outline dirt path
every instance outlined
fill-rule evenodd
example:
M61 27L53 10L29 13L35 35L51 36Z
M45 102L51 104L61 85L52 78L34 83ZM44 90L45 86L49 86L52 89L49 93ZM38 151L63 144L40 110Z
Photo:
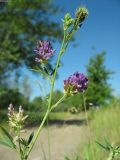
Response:
M51 160L64 160L64 157L67 156L74 154L77 150L77 148L80 144L82 145L86 140L87 134L87 130L86 132L87 127L84 125L66 125L58 126L54 125L49 127L49 131L45 128L42 130L41 134L38 139L37 143L36 143L32 152L29 158L29 160L49 160L48 157L48 137L48 133L49 133L50 139L50 140ZM18 160L17 155L12 151L6 148L7 147L0 146L0 160ZM25 136L29 134L33 131L37 129L33 128L27 130L26 133L23 133L24 135ZM46 154L46 159L45 157Z

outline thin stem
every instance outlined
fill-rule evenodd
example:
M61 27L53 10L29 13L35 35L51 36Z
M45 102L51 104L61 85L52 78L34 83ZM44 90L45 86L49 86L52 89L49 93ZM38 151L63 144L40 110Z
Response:
M115 156L114 152L110 153L110 155L108 159L106 160L114 160Z
M66 96L65 94L58 102L51 107L50 111L54 110L59 104L65 100Z
M89 136L89 140L92 153L92 157L94 157L94 153L91 139L92 137L91 130L88 118L87 109L86 104L86 100L84 96L84 94L82 94L83 96L83 104L85 113L86 121L88 128Z
M51 160L51 150L50 141L50 137L49 124L49 117L48 115L47 122L47 127L48 139L48 159Z
M28 151L27 156L28 157L37 139L42 128L49 114L49 110L47 110L47 111L42 121L42 122L39 127L34 137L32 142L31 143L30 147Z
M64 31L64 36L61 47L58 57L55 69L55 71L53 75L53 77L51 83L50 93L49 100L48 107L50 110L51 105L52 97L54 85L57 72L57 71L59 64L61 56L64 51L64 47L65 37L65 33Z
M18 129L17 128L16 135L18 138L18 149L17 150L21 160L23 160L23 155L20 142L20 130Z

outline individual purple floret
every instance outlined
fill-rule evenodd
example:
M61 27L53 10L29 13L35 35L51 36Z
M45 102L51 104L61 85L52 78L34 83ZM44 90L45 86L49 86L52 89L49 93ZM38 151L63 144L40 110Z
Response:
M46 61L51 57L54 52L53 48L52 47L50 42L46 41L38 41L36 49L34 51L36 52L37 56L35 59L36 62L42 62Z
M75 72L73 75L69 76L70 77L66 80L64 80L64 87L65 93L72 95L73 95L79 92L83 92L87 89L88 79L83 73Z

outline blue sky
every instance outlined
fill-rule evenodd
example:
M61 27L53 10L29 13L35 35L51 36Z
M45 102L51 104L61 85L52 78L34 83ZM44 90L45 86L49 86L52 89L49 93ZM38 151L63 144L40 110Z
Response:
M63 80L67 78L68 76L76 71L79 71L85 73L86 69L85 66L88 62L91 56L104 50L106 51L106 60L105 64L107 68L113 71L115 71L115 73L108 82L111 84L115 94L120 95L120 0L55 0L54 3L64 8L64 12L60 13L61 14L56 15L55 19L62 24L61 20L66 12L70 12L73 17L74 13L77 7L82 5L87 7L89 11L89 15L80 30L75 36L76 40L77 47L75 48L71 42L66 52L63 56L62 58L63 66L59 71L59 78L56 82L55 87L55 89L61 89L62 91L63 85ZM41 94L42 94L38 86L38 82L40 82L40 84L45 85L45 92L48 92L48 85L40 78L33 76L31 73L27 72L28 76L30 76L30 84L32 84L33 91L32 94L32 98ZM55 43L54 48L58 51L59 51L60 45L59 43Z

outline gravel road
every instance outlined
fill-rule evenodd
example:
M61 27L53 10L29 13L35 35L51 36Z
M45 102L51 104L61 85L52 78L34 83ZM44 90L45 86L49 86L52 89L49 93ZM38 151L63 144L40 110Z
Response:
M75 152L76 154L78 146L83 144L84 143L85 143L87 135L87 127L84 125L69 125L63 124L65 125L58 125L60 126L54 125L53 125L47 128L43 128L43 129L38 139L37 143L36 143L32 152L30 155L29 160L64 160L64 157L67 156L72 156ZM19 160L17 157L16 153L7 148L0 145L0 160ZM33 131L37 130L35 129L37 128L30 128L32 129L27 129L25 133L23 133L24 138L25 137ZM48 158L49 153L48 144L50 142L50 154L51 159ZM49 140L49 142L48 141L48 137L50 137Z

